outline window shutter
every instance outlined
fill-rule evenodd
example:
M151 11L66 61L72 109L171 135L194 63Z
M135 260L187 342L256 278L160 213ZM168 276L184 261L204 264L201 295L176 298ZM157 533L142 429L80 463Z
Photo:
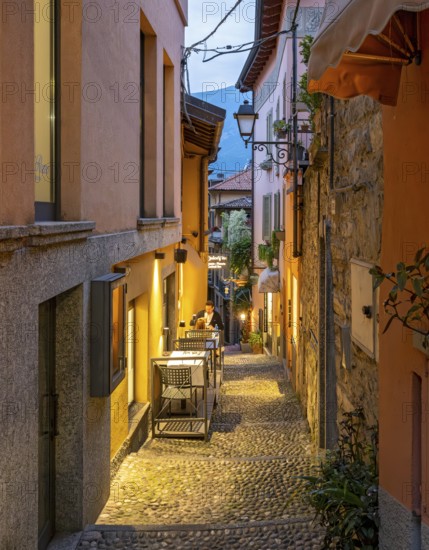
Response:
M274 229L279 229L280 227L280 192L276 192L274 195Z
M262 229L262 236L263 240L271 241L271 194L263 195L263 206Z

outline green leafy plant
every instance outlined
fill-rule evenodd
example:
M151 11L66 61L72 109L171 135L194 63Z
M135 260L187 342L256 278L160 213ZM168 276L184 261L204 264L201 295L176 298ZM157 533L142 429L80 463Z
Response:
M280 242L276 235L275 231L273 231L270 242L263 243L258 245L258 254L259 260L265 262L270 269L274 269L274 259L278 260L279 256Z
M304 103L308 108L310 112L309 119L312 128L314 131L314 116L317 110L320 109L323 97L321 93L309 93L307 89L308 85L308 73L306 70L301 76L298 83L300 90L298 96L298 100ZM313 37L310 34L303 37L300 43L300 53L304 64L308 66L308 63L311 51L311 45L313 41Z
M261 333L258 331L254 332L250 332L249 335L249 343L253 346L262 346L263 341Z
M233 310L240 320L241 326L240 332L241 334L241 341L247 344L251 330L252 299L251 286L243 286L235 289L232 299L232 304ZM244 320L242 320L242 316L244 316Z
M424 336L427 348L429 335L429 250L424 247L418 250L412 263L407 265L403 262L397 263L396 272L386 272L379 266L375 266L369 270L374 277L374 288L378 287L385 281L389 282L392 288L383 304L385 311L390 317L382 333L386 333L394 319L398 319L404 326Z
M278 119L273 122L273 130L276 135L279 134L285 134L289 132L291 127L289 123L287 123L285 119Z
M338 444L334 450L326 452L326 456L321 460L317 475L313 476L301 476L305 481L306 499L315 510L315 518L326 530L323 549L331 549L352 550L358 548L368 550L378 548L378 529L379 525L378 506L378 472L377 455L378 445L377 428L366 426L363 410L360 408L352 412L344 414L345 419L340 423L341 427Z
M249 273L250 269L251 259L251 252L252 244L251 237L244 237L242 240L234 242L230 249L230 270L239 275L245 272Z
M245 272L249 273L251 262L251 250L252 248L251 233L246 212L243 210L234 211L229 214L225 213L222 215L224 236L224 246L230 253L230 269L234 274L239 275Z

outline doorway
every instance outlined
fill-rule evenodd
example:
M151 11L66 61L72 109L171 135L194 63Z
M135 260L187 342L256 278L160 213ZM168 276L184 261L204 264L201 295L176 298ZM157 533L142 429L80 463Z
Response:
M128 380L128 406L132 405L135 400L135 350L136 334L135 311L134 301L129 304L127 315L127 358Z
M38 460L38 550L44 550L55 533L55 438L57 434L57 414L58 396L55 391L55 343L56 299L54 298L39 305L39 352L38 356L39 364L39 376L38 393L39 415Z
M171 350L173 341L176 337L176 285L175 272L166 277L163 282L163 326L169 329L165 336L165 341L164 345L166 350Z

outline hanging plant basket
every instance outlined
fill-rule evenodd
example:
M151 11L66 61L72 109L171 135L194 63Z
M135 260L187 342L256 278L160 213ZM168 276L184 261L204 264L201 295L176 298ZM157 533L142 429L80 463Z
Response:
M280 241L284 241L285 239L285 230L275 230L275 234L278 240Z
M268 171L272 169L272 161L268 159L260 163L259 166L262 170Z
M278 130L275 132L275 136L277 140L286 139L287 135L288 135L286 130Z

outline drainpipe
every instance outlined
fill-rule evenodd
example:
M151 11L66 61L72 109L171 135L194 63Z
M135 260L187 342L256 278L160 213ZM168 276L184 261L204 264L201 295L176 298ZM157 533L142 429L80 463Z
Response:
M335 138L335 128L334 124L335 120L335 101L334 97L330 96L330 154L329 177L329 182L330 190L334 190L334 160Z
M325 428L325 448L333 448L337 440L337 430L336 426L337 408L336 383L335 340L335 329L333 299L334 294L332 268L331 237L331 222L325 219L324 226L325 252L324 278L325 282L325 294L324 315L325 335L324 350L325 382L324 386L325 396L324 410ZM335 101L333 97L330 97L330 142L329 187L331 191L335 191L334 180L335 125Z
M207 215L207 211L205 207L207 203L208 199L208 191L206 188L206 183L208 175L208 165L212 155L205 155L201 157L200 184L200 217L199 240L199 251L209 252L204 249L205 230L206 228L205 219Z
M298 214L299 204L297 195L298 191L298 177L297 154L298 129L296 103L297 99L297 42L296 25L294 25L292 31L293 53L292 91L292 121L293 151L293 165L294 169L293 178L293 257L298 257L302 254L298 249Z
M251 150L252 154L251 161L251 198L252 202L251 219L251 244L252 242L251 251L251 272L249 275L253 274L254 269L255 249L254 235L255 215L255 179L254 156L254 150L252 146ZM252 104L254 107L254 92L252 89Z
M337 441L336 419L337 413L336 380L335 343L335 327L334 323L333 292L332 260L331 249L331 224L329 220L326 220L324 229L325 235L325 282L326 286L325 299L325 385L325 448L332 449Z

